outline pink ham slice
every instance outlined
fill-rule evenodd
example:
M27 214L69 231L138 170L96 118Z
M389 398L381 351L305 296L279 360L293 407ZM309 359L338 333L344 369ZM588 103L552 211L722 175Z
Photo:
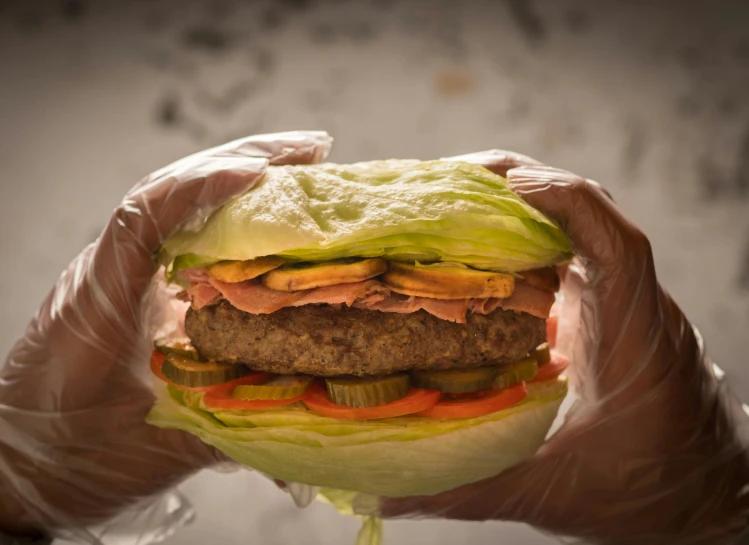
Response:
M410 297L397 294L393 294L381 301L371 302L367 302L357 301L353 306L370 310L375 310L383 312L408 313L415 312L422 309L431 314L441 319L458 323L466 323L466 315L467 311L472 304L472 300L440 300L421 297Z
M209 283L211 278L206 269L204 268L189 268L180 270L177 274L184 279L194 284L201 283Z
M327 304L339 307L343 305L384 312L411 313L423 310L441 319L458 323L466 323L467 311L487 315L498 308L525 313L544 319L548 318L551 307L555 300L554 292L536 288L520 282L516 284L514 294L506 300L496 299L440 300L421 297L411 297L393 293L379 281L373 280L331 286L297 292L285 292L269 289L256 280L240 283L223 283L207 275L207 282L200 281L184 292L196 310L225 298L235 308L253 314L268 314L289 306L295 307L311 304ZM196 273L194 278L202 278Z
M503 300L495 298L490 298L486 299L473 299L469 308L474 313L486 315L501 307Z
M364 299L356 301L353 305L356 308L386 312L406 314L415 312L421 309L419 302L417 297L411 297L394 293L392 293L385 297L377 299Z
M209 284L199 283L200 284L195 284L189 288L178 293L176 298L181 301L190 302L193 308L197 310L209 305L216 303L221 299L222 295L219 291L214 288Z
M523 312L544 319L548 319L551 308L555 301L555 295L553 292L532 287L523 283L516 283L514 293L508 298L501 302L501 307L505 310L510 310L518 312Z
M426 298L420 298L420 304L422 309L431 314L441 319L459 323L466 323L466 314L471 303L471 299L463 300L441 300Z
M210 285L220 292L230 304L241 311L253 314L264 314L271 313L290 305L307 294L307 291L295 292L285 292L269 289L256 280L239 283L226 283L210 278Z
M329 304L336 305L345 304L351 307L356 300L365 299L373 300L386 298L390 292L382 283L372 280L360 282L341 284L309 290L305 295L293 302L290 306L301 306L309 304Z

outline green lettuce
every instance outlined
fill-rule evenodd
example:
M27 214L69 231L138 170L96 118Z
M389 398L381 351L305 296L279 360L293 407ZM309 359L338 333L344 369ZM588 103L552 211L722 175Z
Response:
M235 411L210 409L203 404L203 393L183 391L156 380L155 389L157 401L147 417L147 422L158 427L180 429L193 434L243 465L284 481L320 487L318 499L330 503L342 514L356 516L363 522L355 545L379 545L382 540L382 521L375 516L356 514L354 505L363 506L366 513L376 508L381 496L397 497L434 494L490 477L533 455L545 439L567 392L567 381L557 380L528 385L529 393L526 399L511 408L481 417L461 419L437 419L414 416L365 421L344 421L317 415L309 411L301 404L265 411Z
M343 165L330 164L270 167L261 180L248 192L232 200L213 214L198 231L181 231L164 243L162 250L170 274L181 268L201 266L222 260L243 260L270 255L282 256L292 260L322 261L340 258L382 256L395 260L430 262L449 261L484 269L513 272L552 265L571 257L569 240L555 224L512 192L503 178L481 167L465 163L443 161L390 160Z
M464 419L438 419L419 417L404 417L371 421L343 421L319 416L300 406L268 411L242 411L210 410L203 405L201 393L183 392L160 384L156 386L157 402L146 419L151 425L185 430L214 446L238 462L281 480L381 496L401 497L412 495L434 494L492 476L533 454L544 440L566 392L566 382L553 381L549 384L531 385L529 396L521 403L509 409L481 417Z
M347 516L354 516L362 521L362 525L357 535L355 545L380 545L383 538L383 527L382 520L375 516L361 516L357 515L354 509L354 504L360 496L358 492L334 489L328 489L322 488L319 493L317 499L330 504L340 513Z

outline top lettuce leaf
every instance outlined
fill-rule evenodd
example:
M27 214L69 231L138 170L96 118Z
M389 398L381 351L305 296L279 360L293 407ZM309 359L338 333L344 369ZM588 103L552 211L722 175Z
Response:
M330 164L270 167L261 180L248 192L232 200L214 213L198 231L182 231L166 241L163 247L164 257L172 270L194 266L203 266L221 260L245 260L268 255L279 255L293 260L320 261L356 256L367 257L382 256L395 260L429 262L450 261L482 269L513 272L552 265L572 257L570 243L558 226L513 193L503 178L481 167L466 163L442 161L389 160L343 165Z

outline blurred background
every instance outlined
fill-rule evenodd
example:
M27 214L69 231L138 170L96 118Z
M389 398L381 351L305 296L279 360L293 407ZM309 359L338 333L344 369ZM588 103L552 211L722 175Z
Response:
M338 162L394 157L432 158L490 148L512 149L601 181L652 240L660 279L702 331L714 359L727 371L736 394L749 401L749 371L746 344L749 320L749 5L744 1L599 0L379 1L88 0L0 1L0 252L3 276L0 315L0 351L5 355L67 262L96 237L126 190L150 171L191 152L247 134L305 128L328 130L336 139L331 159ZM170 544L351 544L359 523L339 518L327 505L297 511L290 499L258 476L245 472L230 475L200 474L183 487L199 513L193 524L166 541ZM526 527L498 523L388 522L386 544L549 544L554 542Z

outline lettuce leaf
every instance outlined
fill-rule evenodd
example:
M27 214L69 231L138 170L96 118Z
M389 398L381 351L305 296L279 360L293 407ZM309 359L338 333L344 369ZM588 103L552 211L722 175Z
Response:
M211 411L202 404L202 394L177 390L160 383L156 385L157 402L146 419L150 424L164 428L176 428L192 433L244 465L281 480L372 495L397 497L437 493L492 476L532 455L543 442L566 393L566 382L560 380L530 385L529 397L510 409L478 418L441 420L414 416L372 421L340 421L316 415L299 406L271 411Z
M360 516L355 513L354 506L359 496L357 492L344 490L330 489L321 489L318 495L318 500L331 504L340 514L348 516L354 516L362 521L362 525L357 535L355 545L381 545L383 537L383 523L380 518L373 516ZM377 497L372 498L377 503Z
M383 537L383 521L370 513L376 512L380 496L401 496L434 494L492 476L532 455L545 439L567 391L566 380L556 380L528 385L529 395L523 402L507 410L477 418L445 420L412 416L368 421L344 421L316 415L300 404L267 411L241 411L213 410L202 404L203 393L180 390L156 380L157 402L147 417L150 424L164 428L176 428L192 433L244 465L302 488L306 485L320 487L317 499L329 503L342 514L357 517L362 523L354 545L381 545Z
M504 179L481 167L467 163L440 161L391 160L342 165L271 166L261 181L248 192L234 199L214 213L198 231L182 231L166 241L162 249L169 263L168 272L222 260L244 260L269 255L278 255L294 260L319 261L358 256L384 256L390 259L427 262L450 261L484 269L513 272L552 265L571 257L569 240L555 224L512 192Z

